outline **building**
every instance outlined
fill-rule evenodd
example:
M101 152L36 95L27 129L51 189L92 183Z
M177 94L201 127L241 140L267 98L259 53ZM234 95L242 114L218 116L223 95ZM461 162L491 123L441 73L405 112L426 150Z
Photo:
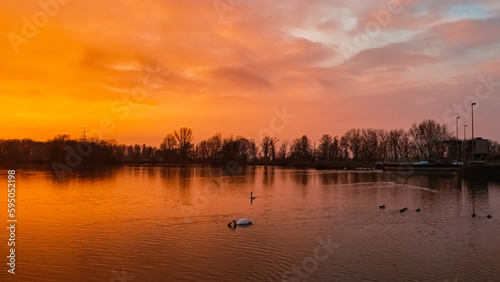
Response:
M444 141L447 145L447 157L448 161L459 162L478 161L482 161L487 160L490 152L489 141L488 139L477 138L473 140L468 140L464 141L455 139Z
M468 156L468 160L476 161L485 160L486 160L489 154L489 140L487 139L477 138L473 140L467 140L466 147L466 156Z

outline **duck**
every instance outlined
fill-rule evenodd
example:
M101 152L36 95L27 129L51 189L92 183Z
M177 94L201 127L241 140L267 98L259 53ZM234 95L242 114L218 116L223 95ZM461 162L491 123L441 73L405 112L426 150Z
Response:
M473 218L477 216L476 215L474 212L472 215Z
M232 227L234 223L234 227L236 227L238 225L249 225L253 224L252 221L249 220L245 218L242 218L237 221L235 220L231 221L228 225L228 227Z
M487 218L489 219L493 216L490 215L488 215Z
M400 210L401 213L406 211L407 210L409 209L406 207Z
M251 192L251 197L250 198L251 200L255 200L255 196L253 196L253 192Z
M421 208L419 208L415 211L420 212L421 210Z
M378 207L381 209L385 209L385 204Z

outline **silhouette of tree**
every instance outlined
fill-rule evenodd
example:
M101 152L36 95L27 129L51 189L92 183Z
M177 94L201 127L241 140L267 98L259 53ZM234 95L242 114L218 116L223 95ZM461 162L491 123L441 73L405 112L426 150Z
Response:
M134 160L134 146L130 145L131 146L127 146L126 152L126 156L125 158L127 162L133 162Z
M345 135L341 137L340 142L340 154L341 158L346 162L349 156L349 143L348 139Z
M329 153L330 153L329 160L332 161L337 160L340 156L340 145L339 141L338 136L336 136L333 138L333 142L331 143Z
M389 156L390 146L389 141L389 134L386 130L380 129L381 130L376 130L378 138L378 143L377 148L376 159L378 160L385 161Z
M248 147L249 159L254 160L256 160L257 159L258 151L256 143L254 139L249 139L248 142Z
M409 131L414 143L417 150L418 156L422 159L433 159L437 157L443 157L446 147L442 141L452 138L448 132L446 125L441 125L433 120L424 120L419 124L413 123Z
M360 157L360 158L365 161L371 161L376 159L379 146L379 135L377 130L371 129L362 129L361 134Z
M160 148L163 162L175 162L178 158L178 156L176 152L178 146L178 142L177 139L173 133L168 133L160 145Z
M255 140L241 137L222 139L222 135L218 133L194 146L192 142L193 138L192 130L184 127L172 133L167 134L160 146L160 151L155 147L144 145L121 145L115 140L100 140L95 137L83 139L71 139L69 135L63 134L57 136L44 142L34 141L30 139L12 139L6 140L0 139L0 162L5 163L18 162L23 163L52 163L53 161L66 162L69 154L77 152L79 147L86 146L92 149L90 153L82 158L82 164L140 163L161 161L171 163L187 163L199 161L206 161L218 162L223 160L256 161L259 155L259 150ZM371 129L350 129L340 138L325 134L319 140L319 147L313 152L310 139L305 135L294 140L291 144L287 141L282 142L277 153L276 148L279 139L273 137L265 137L260 144L260 154L264 162L270 162L279 159L284 161L291 157L297 161L309 162L313 160L313 154L323 161L335 161L340 160L347 161L351 155L353 161L365 161L388 160L398 161L411 158L430 159L443 158L447 151L446 141L452 138L446 127L433 120L425 120L419 123L414 123L408 131L401 129L388 131ZM490 141L490 150L493 156L500 154L500 147L497 142Z
M262 151L264 161L267 162L275 159L275 150L276 144L279 140L275 137L271 137L267 136L265 137L264 137L261 143L261 153Z
M333 141L332 137L330 135L326 134L322 136L319 141L320 143L318 147L320 159L324 161L330 161L331 159L331 152Z
M167 134L160 146L161 150L167 151L174 151L178 145L176 137L175 138L174 134L168 133L170 134Z
M349 147L349 149L351 152L354 160L358 160L361 147L362 144L361 131L360 129L349 129L344 135L345 138Z
M401 135L399 143L400 144L401 156L406 159L408 160L413 154L414 148L410 139L410 135L409 132L403 131L405 132Z
M140 161L141 153L141 149L140 145L137 144L135 145L134 146L133 160L136 162Z
M174 131L175 138L177 139L179 151L181 155L181 156L188 157L188 153L189 153L193 146L192 142L193 138L193 133L191 129L185 127L181 128L180 128L178 132Z
M196 152L197 158L202 159L200 160L204 161L209 158L209 153L208 142L206 141L201 141L196 147Z
M222 137L221 133L216 133L216 134L207 140L207 145L209 159L216 160L219 158L223 143Z
M303 161L308 161L312 160L312 146L307 136L305 135L304 135L300 138L298 138L294 140L291 146L291 151L293 159L294 158Z
M222 149L223 156L226 161L233 160L247 161L250 155L248 150L249 142L248 140L242 137L238 137L234 140L231 136L230 138L224 139Z
M154 153L155 155L155 150L154 148L150 146L146 146L146 144L143 144L141 152L141 161L144 162L149 162L153 161Z
M49 156L48 154L49 150L47 142L40 142L34 141L30 139L25 139L21 140L17 139L6 140L0 139L0 162L13 163L25 162L40 163L47 161Z
M289 143L289 141L285 140L285 142L284 140L280 146L278 154L278 158L282 160L286 160L287 158Z

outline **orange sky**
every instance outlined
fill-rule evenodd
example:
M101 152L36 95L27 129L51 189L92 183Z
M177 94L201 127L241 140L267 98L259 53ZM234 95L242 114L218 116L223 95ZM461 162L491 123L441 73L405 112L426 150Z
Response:
M217 133L255 137L268 129L281 140L290 139L306 134L316 140L324 133L341 136L349 128L408 128L412 123L430 118L449 125L455 131L455 116L462 116L459 136L463 136L463 124L469 124L467 135L470 136L470 109L457 106L478 101L474 115L476 136L500 140L500 55L500 4L496 1L382 1L376 0L359 2L327 0L302 1L226 0L174 0L116 1L44 0L40 1L4 1L0 10L0 69L2 112L0 119L0 138L28 138L44 140L63 133L79 138L84 128L107 139L116 139L122 143L144 143L158 146L165 134L184 126L192 128L197 142ZM285 109L295 117L282 127L274 112ZM485 87L479 77L494 81Z

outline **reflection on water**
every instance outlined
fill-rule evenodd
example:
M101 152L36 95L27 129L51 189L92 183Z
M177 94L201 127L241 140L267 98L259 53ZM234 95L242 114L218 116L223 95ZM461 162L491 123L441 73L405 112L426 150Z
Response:
M109 169L94 169L67 174L61 183L50 171L32 168L17 170L19 231L17 235L18 274L12 279L5 270L0 275L0 281L176 281L180 280L247 281L301 281L347 281L351 280L442 281L499 280L500 273L500 184L486 181L470 181L451 174L429 173L385 173L378 171L323 171L250 166L234 168L202 166L162 167L131 166ZM228 228L228 222L241 218L253 220L254 224L247 227ZM6 207L6 198L1 198L0 204ZM3 231L1 239L5 242L7 233ZM250 192L257 198L251 202ZM472 219L472 211L479 215ZM378 209L384 203L387 209ZM399 211L408 206L408 212Z

